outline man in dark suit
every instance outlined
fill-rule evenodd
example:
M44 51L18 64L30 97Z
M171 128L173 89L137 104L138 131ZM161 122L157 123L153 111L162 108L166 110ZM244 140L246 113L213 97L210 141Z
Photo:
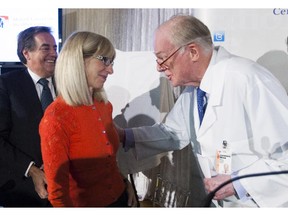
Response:
M0 206L9 207L46 207L51 206L47 198L46 182L45 175L43 168L40 143L40 138L38 130L38 126L44 111L41 106L40 97L43 88L41 84L37 83L40 78L46 78L49 82L49 87L52 93L53 98L55 98L55 90L53 86L52 77L54 72L57 55L57 45L49 27L41 26L36 26L26 29L19 33L17 51L20 61L27 67L21 70L8 72L0 76Z

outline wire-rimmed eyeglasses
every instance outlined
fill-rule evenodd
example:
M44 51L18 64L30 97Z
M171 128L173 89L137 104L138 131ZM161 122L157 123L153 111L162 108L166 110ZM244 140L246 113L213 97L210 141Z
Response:
M111 65L113 66L114 62L113 59L111 59L108 57L103 56L99 55L97 56L95 56L95 58L103 62L103 64L107 67Z
M186 46L187 45L183 45L178 48L173 52L165 59L161 62L158 61L158 59L156 59L157 64L158 64L162 71L167 69L167 65L166 67L163 67L164 63L166 62L179 51L182 47Z

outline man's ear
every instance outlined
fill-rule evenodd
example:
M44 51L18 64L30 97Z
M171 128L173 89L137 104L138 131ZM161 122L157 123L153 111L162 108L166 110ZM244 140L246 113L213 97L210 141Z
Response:
M22 52L23 56L27 59L25 60L29 60L30 58L30 54L28 50L26 49L25 48Z
M198 61L199 57L199 46L193 43L192 43L188 45L187 44L187 49L188 47L189 51L192 61Z

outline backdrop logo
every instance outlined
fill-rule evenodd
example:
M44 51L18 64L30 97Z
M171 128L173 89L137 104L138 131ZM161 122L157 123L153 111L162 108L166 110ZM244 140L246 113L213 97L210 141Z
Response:
M225 40L225 32L223 31L216 31L218 32L214 32L213 37L214 42L224 42Z
M2 28L2 30L5 26L5 24L8 20L8 16L1 16L0 14L0 28Z

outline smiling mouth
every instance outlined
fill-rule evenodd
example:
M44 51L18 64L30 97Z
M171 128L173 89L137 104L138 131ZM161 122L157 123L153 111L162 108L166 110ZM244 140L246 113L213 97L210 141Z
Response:
M51 63L55 64L55 60L46 60L47 63Z

